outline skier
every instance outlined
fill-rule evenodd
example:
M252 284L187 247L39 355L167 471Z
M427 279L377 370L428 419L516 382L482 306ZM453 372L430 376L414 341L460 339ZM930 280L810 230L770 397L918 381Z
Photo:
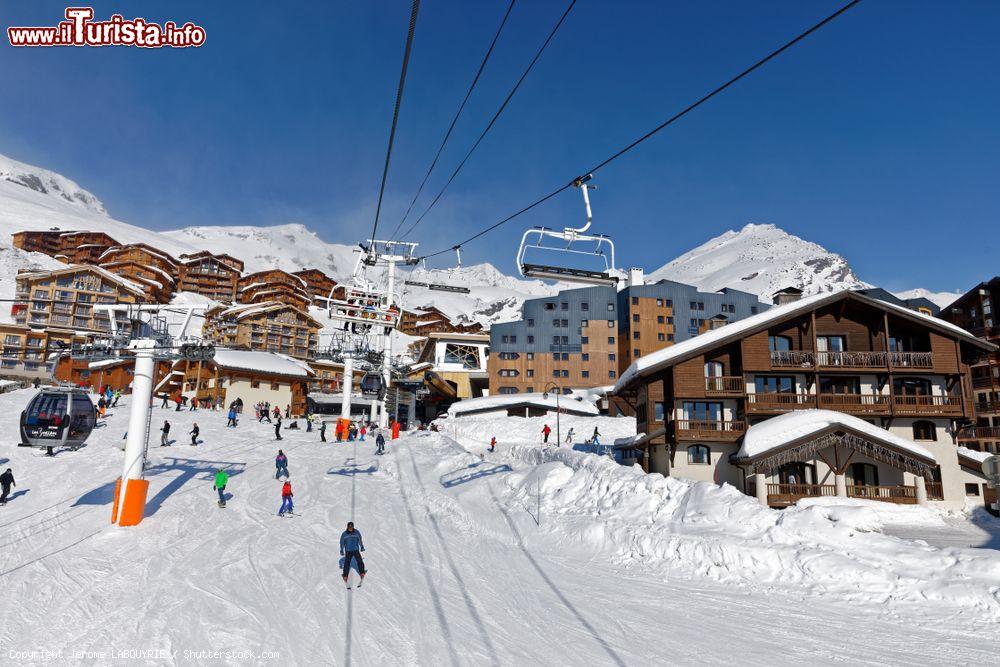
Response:
M198 398L196 397L192 397L190 404L189 411L196 411L198 406Z
M235 406L234 406L229 409L227 427L237 427L237 412Z
M358 584L360 588L366 573L365 568L361 554L365 549L360 531L355 530L353 522L348 522L346 531L341 535L340 542L340 553L344 558L344 563L342 576L346 584L352 559L356 560L361 580Z
M279 479L283 473L288 479L289 475L287 468L288 462L287 457L280 448L275 460L276 468L276 474L275 479Z
M282 440L280 432L282 424L281 416L279 412L276 416L275 428L275 432L276 440Z
M182 397L180 393L178 393L175 399L176 406L175 411L181 411L182 401Z
M236 404L237 412L238 414L242 414L243 406L244 405L243 401L241 397L238 397L235 402Z
M367 432L367 430L364 424L362 424L359 431L360 437L360 441L365 441L365 437Z
M161 429L161 446L170 446L168 441L168 437L170 429L170 422L165 420L162 428Z
M284 483L281 491L282 503L278 515L283 517L286 512L292 515L293 511L293 495L289 477Z
M198 424L195 422L191 431L190 430L191 440L191 445L196 447L197 443L197 439L200 431Z
M378 455L384 454L385 441L382 433L380 431L376 437L376 442L377 448L375 453Z
M16 485L11 468L8 468L0 477L0 505L6 505L8 496L10 492L11 487Z
M546 444L548 443L548 439L551 432L551 428L546 424L542 428L543 439L543 443Z
M276 405L273 410L274 418L280 420L281 418L281 412L280 410Z
M568 432L565 440L565 444L568 445L572 445L573 443L573 438L575 434L573 428L571 427Z
M111 406L112 408L116 407L122 395L121 389L117 389L114 393L112 402Z
M321 442L327 442L325 435L326 431L327 425L326 421L321 421L319 430Z
M493 452L495 451L495 447L497 443L496 438L495 436L492 436L491 439L488 452Z
M98 415L101 417L105 416L107 402L103 395L99 399L97 406Z
M269 424L272 423L269 412L266 405L261 406L260 412L260 416L259 421L266 420Z
M313 422L313 418L312 414L307 413L305 418L306 422L306 431L307 433L312 431Z
M285 413L284 415L285 419L291 418L290 417L290 404L286 404Z
M219 507L224 508L226 505L226 501L224 493L228 480L228 475L221 467L215 475L213 488L218 492L219 499L218 503Z
M591 441L594 446L600 446L599 438L601 434L599 433L597 425L595 426Z
M162 394L162 400L161 409L163 408L167 408L168 404L169 398L167 393L163 393L165 394Z

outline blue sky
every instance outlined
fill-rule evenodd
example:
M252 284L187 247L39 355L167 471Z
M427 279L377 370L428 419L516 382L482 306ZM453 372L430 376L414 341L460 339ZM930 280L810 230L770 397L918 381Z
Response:
M983 0L867 0L839 20L598 174L594 196L595 229L616 237L620 263L654 268L714 235L750 222L772 223L846 256L862 278L892 288L962 289L999 271L1000 88L994 82L1000 66L1000 3ZM193 225L304 223L329 241L353 243L371 227L410 4L404 0L361 2L257 2L215 3L176 0L167 3L93 1L98 19L116 12L157 21L193 21L207 28L207 44L199 49L0 49L0 153L61 172L95 193L118 219L161 230ZM437 250L520 208L600 160L842 4L834 1L579 2L495 128L443 199L414 234L424 250ZM507 2L423 0L384 207L384 225L392 229L409 201L498 23ZM433 193L470 145L566 5L561 1L520 0L428 190ZM525 226L577 224L582 212L577 193L570 191L465 249L465 262L488 260L511 273L517 241ZM47 0L4 0L2 25L54 25L67 5Z

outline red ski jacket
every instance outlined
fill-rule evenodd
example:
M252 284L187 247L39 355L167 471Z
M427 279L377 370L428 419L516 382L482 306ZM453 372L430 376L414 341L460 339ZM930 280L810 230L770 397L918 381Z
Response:
M290 483L289 482L285 482L282 489L282 497L290 497L293 495Z

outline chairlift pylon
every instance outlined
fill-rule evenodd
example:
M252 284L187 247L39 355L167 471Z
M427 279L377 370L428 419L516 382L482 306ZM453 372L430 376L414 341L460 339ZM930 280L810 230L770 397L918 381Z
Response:
M542 227L534 227L524 231L516 260L521 277L601 285L616 285L619 280L615 266L615 254L614 243L610 237L602 234L586 234L592 224L592 213L588 191L597 187L588 183L593 176L588 174L572 183L581 191L584 203L586 219L585 224L580 228L567 227L560 231ZM526 261L525 256L529 250L601 258L604 270L597 270L553 264L544 264ZM545 244L546 238L561 241L564 245Z

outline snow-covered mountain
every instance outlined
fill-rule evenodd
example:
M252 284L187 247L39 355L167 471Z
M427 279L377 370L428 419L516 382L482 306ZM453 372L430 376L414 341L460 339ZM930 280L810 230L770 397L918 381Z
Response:
M938 306L943 308L954 302L958 297L962 296L963 292L935 292L921 288L917 288L893 293L898 297L902 299L917 298L927 298Z
M768 301L774 292L788 286L796 286L809 294L846 288L853 289L871 286L858 278L844 257L828 251L818 244L804 240L770 224L748 224L738 231L730 230L687 252L651 273L650 280L668 279L697 286L706 292L728 287L753 293Z
M92 194L82 188L75 182L57 173L14 160L0 154L0 179L29 189L44 195L50 195L99 215L106 215L106 210L102 202Z

